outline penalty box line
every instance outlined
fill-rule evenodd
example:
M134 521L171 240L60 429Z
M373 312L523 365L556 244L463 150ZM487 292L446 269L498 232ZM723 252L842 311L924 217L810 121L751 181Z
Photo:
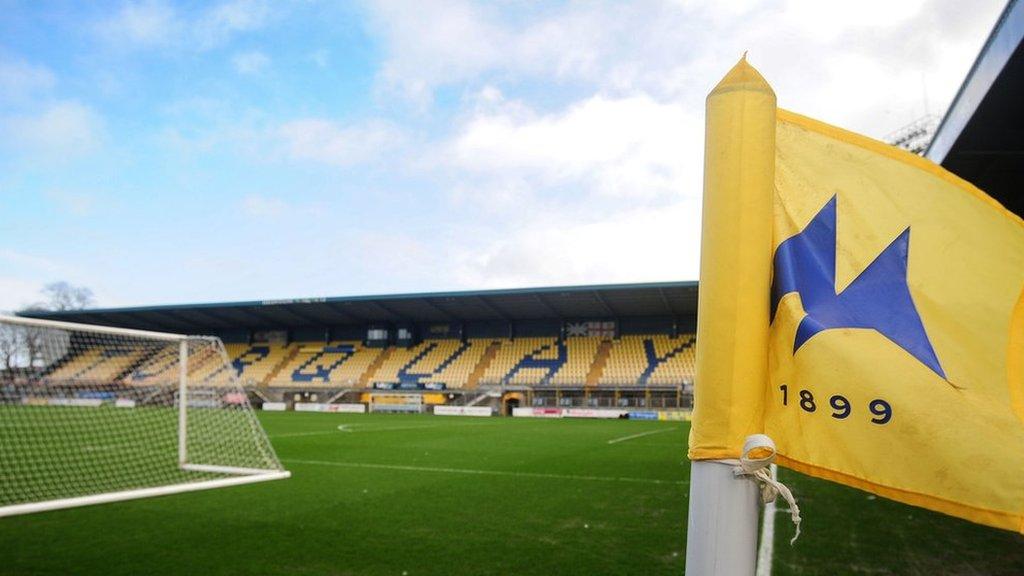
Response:
M650 431L617 438L607 441L607 444L615 444L621 442L652 435L676 430L679 428L671 427L673 428L668 428Z
M286 459L281 462L296 464L339 467L346 468L372 469L417 472L494 476L500 476L578 481L593 481L685 486L690 483L686 481L665 480L629 477L610 477L600 476L506 471L454 468L417 466L346 462L311 460Z

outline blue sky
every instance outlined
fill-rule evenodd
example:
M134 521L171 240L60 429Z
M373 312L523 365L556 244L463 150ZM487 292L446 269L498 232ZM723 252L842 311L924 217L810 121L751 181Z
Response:
M1002 0L921 0L842 2L791 0L536 3L258 1L0 2L0 309L14 309L35 300L40 286L59 279L90 287L104 306L570 284L695 279L698 270L703 98L744 50L774 86L781 106L879 138L924 114L944 112L1002 8Z

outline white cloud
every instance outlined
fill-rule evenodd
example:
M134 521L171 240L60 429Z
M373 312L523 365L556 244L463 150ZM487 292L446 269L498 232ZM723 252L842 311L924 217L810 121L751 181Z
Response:
M41 94L47 93L56 85L56 77L47 67L30 64L25 61L7 58L0 56L0 100L18 103L28 101Z
M50 190L45 193L46 197L62 211L69 213L76 216L83 216L91 214L96 206L97 200L93 194L75 191L57 190Z
M594 222L577 222L570 216L551 215L536 219L535 224L518 227L504 238L484 245L460 249L454 261L454 276L459 285L475 287L513 287L560 284L666 281L697 278L699 269L698 251L689 248L699 245L700 227L700 206L695 200L680 200L668 206L634 209L625 208Z
M252 218L264 221L272 220L283 223L288 222L302 222L305 227L316 223L321 215L330 215L330 211L323 201L312 199L303 199L293 191L290 197L286 199L281 197L255 193L246 195L241 202L241 206L243 213Z
M666 71L678 75L679 67L716 50L706 21L719 13L707 7L710 3L688 6L660 0L638 3L604 2L577 3L540 7L526 3L477 4L464 0L451 0L411 6L398 0L380 0L371 3L373 30L381 37L386 57L378 77L383 86L415 101L429 100L435 88L497 77L507 82L530 80L546 82L548 92L582 82L593 88L623 88L630 92L647 91L662 85Z
M286 155L292 159L315 162L339 166L349 166L374 160L404 142L404 135L395 125L381 121L371 121L357 124L345 125L324 118L304 118L283 123L277 130L277 136L281 139Z
M518 103L504 103L492 88L482 92L486 102L500 102L494 109L477 110L459 131L449 147L449 163L464 171L504 180L525 178L545 186L569 186L583 194L594 192L624 198L648 198L678 195L692 189L699 176L702 137L699 118L673 103L660 103L645 95L617 98L597 95L578 102L557 113L541 115Z
M0 276L0 313L12 313L31 304L39 299L39 291L44 284L37 282L23 279L19 277L5 276Z
M242 106L230 101L210 98L189 98L171 103L163 108L164 125L159 134L159 142L175 154L191 156L225 153L261 163L282 161L320 164L347 168L376 162L388 155L393 159L397 153L406 151L407 133L393 122L379 118L361 118L347 123L330 117L316 116L280 119L259 108Z
M262 28L266 22L270 12L267 2L263 0L234 0L212 6L198 18L194 25L194 35L201 45L208 47L217 45L222 43L236 33L252 31Z
M0 260L5 263L4 268L19 267L42 273L51 274L58 274L64 271L64 267L56 262L45 257L39 256L8 248L0 249Z
M172 46L199 49L208 49L224 44L234 35L259 29L264 26L270 14L267 2L263 0L234 0L206 6L196 14L185 14L164 0L126 1L115 14L96 25L96 32L107 41L147 47L159 47Z
M249 75L258 74L265 70L270 64L270 58L260 51L250 51L236 54L232 58L232 63L236 71L240 74Z
M98 303L105 305L116 305L121 302L105 288L104 283L112 282L109 265L99 267L78 261L62 261L61 255L49 256L42 253L33 253L7 248L0 248L0 311L16 311L39 301L43 298L39 291L47 284L63 280L79 286L84 286L94 289Z
M5 146L19 154L30 154L49 159L56 160L85 155L95 152L102 143L104 131L104 123L100 115L87 106L75 101L62 101L49 106L37 114L11 117L2 122L7 134L4 142L0 146Z
M898 27L919 14L929 3L925 0L901 0L897 2L890 0L860 0L856 2L822 2L818 0L789 0L784 2L780 17L791 26L820 40L827 40L852 28Z
M923 93L926 87L933 112L945 109L1003 5L1002 0L982 0L970 3L948 0L869 1L843 4L810 0L754 0L746 3L655 0L638 3L596 2L539 7L529 4L481 5L455 0L412 7L396 0L379 0L371 4L373 30L382 41L385 59L377 78L387 94L397 94L422 105L430 102L436 89L451 86L471 87L497 82L510 86L525 85L548 94L582 89L616 96L646 94L661 102L672 101L693 112L700 112L705 94L745 50L777 90L781 104L878 137L924 114Z
M45 257L8 248L0 248L0 268L4 273L0 278L0 311L15 311L38 301L40 297L39 290L53 278L59 278L69 270L57 262Z
M97 30L105 38L112 41L124 41L145 46L154 46L166 44L180 34L183 25L173 7L160 0L147 0L140 2L126 2L116 14L98 25Z
M429 4L410 4L398 1L385 0L372 5L374 19L385 40L390 56L383 66L381 76L386 83L401 90L412 99L429 98L433 87L442 82L458 82L479 73L501 58L501 46L506 32L492 23L483 13L484 7L464 2L444 2Z
M330 62L330 51L326 49L321 48L310 53L308 57L313 64L322 69L327 67Z
M703 133L699 118L672 102L659 102L647 95L611 97L598 94L576 102L554 113L541 114L521 102L507 101L490 86L479 93L473 110L443 149L438 162L448 167L443 177L457 182L452 197L455 220L466 214L470 224L458 229L458 237L473 238L474 242L458 245L450 259L436 263L438 269L452 270L455 281L462 287L499 287L692 279L698 275L702 146Z
M442 4L437 10L454 15L454 31L416 30L414 21L448 16L404 12L386 1L377 7L394 20L380 29L389 43L388 58L379 78L385 85L421 102L442 86L475 87L475 96L462 102L463 116L437 154L428 155L423 164L444 166L442 181L459 216L484 217L488 226L460 234L476 239L450 262L460 286L514 286L697 278L698 273L704 96L747 47L774 85L784 106L879 136L924 112L920 101L922 74L951 98L992 22L976 18L975 25L951 24L917 1L894 8L875 2L835 10L807 9L796 1L739 6L732 4L571 5L520 18L460 2ZM537 90L545 96L590 93L557 108L531 95ZM507 100L500 87L523 96Z
M170 153L187 157L194 157L227 150L237 154L254 157L271 157L267 141L271 139L266 127L271 121L261 109L224 99L199 96L192 96L170 102L159 109L162 127L159 131L157 140Z
M287 202L281 199L257 195L247 195L242 202L242 207L245 213L251 216L262 218L273 217L279 216L287 212L290 208Z

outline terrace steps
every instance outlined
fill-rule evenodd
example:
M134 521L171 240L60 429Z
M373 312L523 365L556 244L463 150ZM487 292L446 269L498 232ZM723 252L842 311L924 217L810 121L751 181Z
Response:
M613 345L612 341L608 340L603 340L599 346L597 352L586 377L585 386L589 388L596 386L602 376L606 365L610 356Z
M467 379L466 386L467 390L476 388L479 381L483 376L497 354L500 347L500 342L491 342L482 356L476 366Z
M290 365L291 361L297 356L300 351L300 346L291 346L289 351L284 356L278 364L273 367L268 373L266 378L260 383L260 386L265 388L275 381L285 367Z
M359 383L359 388L365 388L372 383L371 382L372 377L377 373L380 368L387 360L396 348L389 346L382 351L367 367L364 373L360 376Z

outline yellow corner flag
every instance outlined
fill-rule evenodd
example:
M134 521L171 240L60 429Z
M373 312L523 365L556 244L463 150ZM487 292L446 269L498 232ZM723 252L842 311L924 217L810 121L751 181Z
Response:
M781 465L901 501L996 527L1024 532L1024 222L978 189L927 160L896 148L777 108L770 87L744 59L709 96L696 394L689 455L694 459L737 458L745 435L762 432L775 440Z

